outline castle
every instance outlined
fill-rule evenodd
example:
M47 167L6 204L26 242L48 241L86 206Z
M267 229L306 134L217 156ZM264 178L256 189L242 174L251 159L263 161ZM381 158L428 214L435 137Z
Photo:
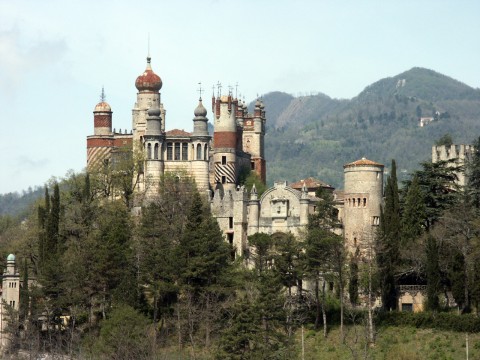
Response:
M166 131L166 111L161 99L162 79L152 70L151 58L147 57L146 69L136 80L137 98L132 111L132 129L130 133L112 132L112 110L102 94L101 102L94 109L94 134L87 137L87 168L92 169L114 159L115 153L126 146L143 155L143 171L139 172L135 186L137 193L145 195L146 201L157 196L160 177L167 172L186 173L193 177L200 192L207 195L213 215L217 220L226 239L235 249L238 256L248 250L248 236L258 233L290 232L298 236L308 223L309 214L314 213L319 199L315 197L315 191L319 186L334 191L329 185L306 179L290 186L285 182L277 182L259 197L255 187L249 192L237 183L241 171L254 171L265 184L266 178L266 162L264 148L266 121L265 108L261 100L257 100L254 106L253 114L248 112L246 103L234 98L232 94L212 96L213 137L209 134L207 112L201 97L197 106L194 110L193 129L191 133L176 129ZM383 188L383 165L364 158L345 165L345 193L337 192L336 202L348 247L352 251L357 247L365 249L379 222Z

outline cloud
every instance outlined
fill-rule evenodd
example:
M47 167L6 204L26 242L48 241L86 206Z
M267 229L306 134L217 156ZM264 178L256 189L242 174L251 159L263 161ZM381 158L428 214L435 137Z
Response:
M67 46L64 40L49 41L40 39L26 39L17 27L11 29L0 31L0 90L5 96L10 97L15 95L16 91L24 85L28 85L28 77L45 69L59 62L65 54L67 50Z

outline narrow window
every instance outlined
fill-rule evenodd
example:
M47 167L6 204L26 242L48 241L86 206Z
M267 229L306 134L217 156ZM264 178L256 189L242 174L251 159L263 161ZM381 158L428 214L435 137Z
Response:
M229 229L233 229L233 217L229 217Z
M226 165L227 163L226 156L222 156L222 165Z
M151 145L149 142L147 145L147 159L150 160L151 158L151 154L152 156L151 151L152 153Z
M209 145L205 144L204 149L204 160L208 160L208 146Z
M366 198L363 198L363 207L366 207Z
M182 160L188 160L188 143L182 143Z
M359 198L357 198L357 206L360 207L361 205L361 199Z
M252 161L251 164L251 170L255 170L255 162Z
M175 147L174 145L175 151L174 156L174 160L180 160L180 143L175 143Z
M352 201L352 206L355 207L355 198L353 198Z
M221 179L221 183L224 184L226 183L226 176L222 176Z
M154 159L156 159L156 161L159 157L159 144L157 143L155 143L154 150Z
M173 158L173 145L170 141L168 144L167 142L167 160L172 160Z
M197 153L196 158L197 160L201 160L202 158L202 149L201 144L197 144Z
M234 238L234 234L232 233L228 233L227 236L228 243L230 244L231 248L231 257L232 261L235 260L235 251L233 243Z

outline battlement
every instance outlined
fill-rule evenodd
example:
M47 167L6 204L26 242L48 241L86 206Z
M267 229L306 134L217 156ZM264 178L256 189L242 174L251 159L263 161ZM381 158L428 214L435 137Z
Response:
M469 159L472 155L474 151L473 145L467 145L463 144L457 145L453 144L449 146L444 145L436 146L432 146L432 162L444 161L451 160L455 160L464 162L465 159Z

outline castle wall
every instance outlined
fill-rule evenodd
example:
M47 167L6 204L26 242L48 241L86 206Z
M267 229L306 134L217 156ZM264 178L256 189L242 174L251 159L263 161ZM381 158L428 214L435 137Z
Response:
M449 166L465 166L472 157L474 152L474 147L471 145L456 145L452 144L451 146L447 146L443 145L439 146L432 146L432 164L440 161L450 161ZM458 186L464 186L468 183L465 175L465 171L456 172L458 179L456 182Z

